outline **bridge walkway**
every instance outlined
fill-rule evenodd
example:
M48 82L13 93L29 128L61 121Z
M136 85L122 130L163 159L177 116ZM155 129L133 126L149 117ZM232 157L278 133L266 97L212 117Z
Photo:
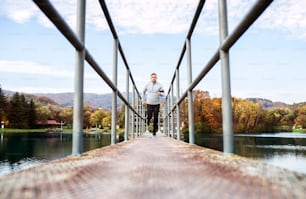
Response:
M229 156L217 151L177 141L161 134L152 138L148 135L144 135L138 138L87 152L82 157L67 157L44 164L22 171L0 177L0 198L57 198L89 199L94 198L144 198L148 199L167 198L210 198L223 199L246 198L250 199L267 198L305 198L306 182L305 175L292 172L256 161L234 155Z

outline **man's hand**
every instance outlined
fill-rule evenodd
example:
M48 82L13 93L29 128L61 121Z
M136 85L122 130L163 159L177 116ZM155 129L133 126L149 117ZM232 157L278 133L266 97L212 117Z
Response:
M142 105L145 106L147 105L146 101L142 101Z
M163 96L164 95L164 91L163 90L159 90L158 95L159 96Z

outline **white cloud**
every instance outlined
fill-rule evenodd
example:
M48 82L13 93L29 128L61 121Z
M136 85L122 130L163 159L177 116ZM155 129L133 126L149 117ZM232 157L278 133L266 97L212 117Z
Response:
M287 34L289 33L292 37L299 38L306 38L306 10L305 11L306 4L306 0L300 0L298 3L295 1L278 0L278 1L273 2L269 9L266 12L262 18L261 23L261 27L268 29L276 29L281 31Z
M3 2L1 2L0 9L1 13L5 15L10 19L18 23L24 23L39 13L39 11L35 5L31 1L15 0L16 1L8 0L3 0Z
M38 86L33 87L31 86L25 86L19 85L21 86L12 86L8 88L6 88L7 90L19 92L26 93L59 93L70 92L74 91L72 90L73 88L68 87L70 86L64 85L67 87L60 87L56 88L52 87L48 87L45 85L40 87Z
M55 67L47 65L37 63L33 62L18 60L13 61L9 60L0 60L0 73L19 73L29 75L38 75L42 77L46 77L65 78L70 78L70 79L74 77L74 72L72 71L67 70L63 69L58 69ZM99 79L97 75L93 72L88 72L84 73L84 78L88 80L94 80Z
M190 26L195 11L198 4L198 0L153 0L107 0L106 2L111 16L118 33L152 34L157 33L179 33L186 32ZM263 14L256 27L264 29L271 29L285 33L298 38L306 38L306 21L305 14L306 0L301 0L297 3L294 1L278 0L273 2L269 8ZM20 23L24 23L32 19L36 19L45 26L50 27L52 26L32 1L14 0L2 0L0 11L16 22ZM217 28L218 18L217 1L207 1L205 5L199 22L202 30L207 33L212 34L218 34ZM256 1L254 0L230 0L228 4L229 28L233 29ZM87 0L87 6L86 16L87 24L94 27L99 30L103 30L108 29L102 10L97 0ZM54 6L59 12L71 27L75 27L76 15L76 0L51 0Z
M150 33L179 33L188 29L189 25L198 2L198 0L191 0L187 1L183 0L154 0L156 1L148 0L139 1L137 0L127 0L125 1L108 1L109 8L110 12L113 17L114 23L118 26L125 32L130 33L141 33L145 34Z
M36 63L32 62L22 61L14 61L4 60L0 60L0 72L11 73L19 73L28 74L39 75L55 77L62 77L67 78L72 76L71 72L63 70L59 70L61 71L55 69L50 66Z

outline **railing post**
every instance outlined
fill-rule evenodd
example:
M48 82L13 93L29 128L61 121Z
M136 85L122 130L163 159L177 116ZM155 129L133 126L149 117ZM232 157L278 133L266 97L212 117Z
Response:
M174 115L175 111L173 111L171 112L172 116L171 120L172 134L172 138L174 138L175 130L174 120L175 121ZM173 110L174 98L173 84L171 84L171 97L170 106L171 110Z
M144 128L144 122L142 118L140 118L140 132L139 130L140 135L145 131L143 130ZM143 107L142 103L140 103L140 111L141 115L140 113L141 117L143 117L145 113L144 106Z
M126 142L128 140L129 128L129 108L127 104L125 107L125 134L124 138ZM126 72L126 99L129 103L129 80L130 72L128 69Z
M164 110L163 115L164 119L163 120L163 130L165 135L168 135L168 113L167 100L167 96L164 101L164 108L163 112Z
M170 100L170 96L168 96L167 104L168 110L168 137L172 136L171 135L171 122L170 121L171 117L171 113Z
M182 139L180 137L180 132L181 134L180 129L180 106L178 103L176 106L177 115L176 120L177 118L177 140L178 140ZM179 90L180 92L179 77L179 69L176 69L176 87L177 93L176 91L177 99L176 101L178 101L180 97L180 93Z
M188 109L189 127L189 142L190 144L194 144L194 114L193 99L192 90L188 90ZM187 79L188 87L192 82L192 67L191 52L191 48L190 39L186 39L187 60Z
M81 50L77 50L76 53L75 74L74 81L74 98L73 119L73 132L72 155L75 156L80 156L83 152L83 97L84 75L84 71L85 49L85 22L86 4L86 0L77 0L77 25L76 29L78 37L83 44L83 48Z
M141 117L140 116L138 122L139 120L139 136L140 136L143 130L142 128L143 122L142 118L141 118L144 114L144 112L142 102L140 98L139 101L139 109L140 113L139 113Z
M132 128L131 129L133 139L135 136L135 114L133 110L132 112L132 125L131 123ZM132 101L132 105L133 109L137 108L135 106L135 88L133 84L133 88Z
M220 49L220 56L222 68L222 105L223 127L223 150L225 154L232 154L234 151L233 137L232 120L232 103L231 96L230 75L229 52L226 52ZM227 9L226 0L219 0L219 18L220 40L220 46L224 42L228 35L227 12Z
M140 116L136 115L136 139L138 137L139 127L139 117ZM138 114L140 114L139 107L139 98L137 98L137 102L136 106L137 108L136 109Z
M111 137L111 145L117 144L116 143L116 135L117 133L116 128L117 110L117 90L113 90L112 99L112 119L111 130L112 128ZM113 83L117 88L117 77L118 59L118 39L114 39L113 54L113 70L112 79Z
M142 103L140 103L141 107L141 114L142 112L141 116L143 117L141 119L141 129L140 133L141 133L145 132L146 124L146 120L144 119L142 119L146 117L146 112L145 114L146 110L146 109L143 105L142 107Z
M161 133L161 108L158 114L159 115L158 118L158 133Z

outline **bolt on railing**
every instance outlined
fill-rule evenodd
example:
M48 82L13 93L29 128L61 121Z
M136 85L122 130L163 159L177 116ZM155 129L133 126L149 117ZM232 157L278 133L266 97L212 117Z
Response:
M137 88L127 62L118 37L107 8L106 4L104 0L99 0L99 2L110 29L112 33L114 41L113 58L113 77L111 81L85 47L85 20L86 0L77 0L77 36L53 6L48 0L33 0L34 2L39 8L50 20L72 45L76 51L75 76L74 99L73 138L72 155L77 156L83 154L83 95L84 73L84 63L85 59L87 62L102 79L113 91L112 104L112 121L111 144L116 144L116 125L117 97L119 97L126 106L125 129L125 140L128 140L129 129L132 129L132 137L134 134L134 130L136 130L136 137L139 133L141 124L144 123L144 117L142 111L139 107L139 101L141 101L141 96ZM118 50L125 65L127 75L126 78L126 97L124 97L117 87L117 70ZM129 101L129 81L131 81L133 85L133 105ZM130 109L132 112L133 118L130 124L128 114ZM135 125L135 128L130 128L129 125ZM135 106L134 101L137 101L137 109ZM135 91L137 94L137 99L135 96ZM135 118L137 118L137 122L135 124Z
M230 83L230 74L229 51L230 49L256 20L273 1L274 0L258 0L230 35L228 35L227 20L227 9L226 0L218 0L219 14L219 21L220 43L216 51L194 80L192 78L191 44L191 39L193 32L203 8L206 0L200 0L184 44L167 94L166 95L166 104L172 99L173 91L173 86L175 79L177 86L176 85L177 94L176 103L170 103L164 114L164 121L170 122L169 118L173 116L175 112L177 119L176 125L177 133L176 137L180 141L180 121L179 117L180 113L179 106L187 96L188 98L188 107L189 141L190 144L194 144L194 121L193 98L192 91L217 63L220 59L222 72L221 76L222 82L222 107L223 129L223 150L225 154L232 154L234 151L232 120L231 92ZM187 59L187 88L183 94L179 95L180 86L179 83L179 71L181 63L186 53ZM172 125L166 124L168 128L170 125L174 129L174 123L172 119Z

